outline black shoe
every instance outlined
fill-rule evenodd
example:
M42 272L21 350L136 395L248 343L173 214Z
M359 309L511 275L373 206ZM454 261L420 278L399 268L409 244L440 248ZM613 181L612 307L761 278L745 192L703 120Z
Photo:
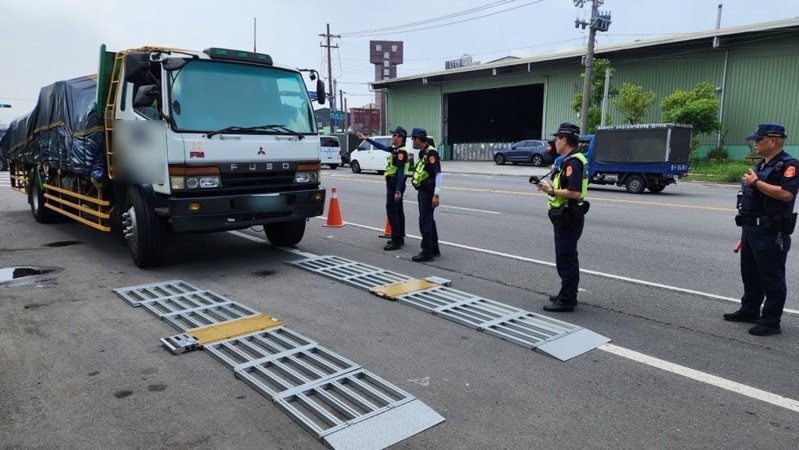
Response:
M739 310L733 313L724 314L723 316L724 320L733 322L737 322L758 323L759 319L759 313L751 313L743 312Z
M435 251L433 254L434 257L440 257L441 255L440 251Z
M433 254L427 254L423 252L412 257L412 260L416 262L425 262L432 261L435 259L434 258Z
M556 301L550 305L544 305L543 308L545 311L552 312L572 312L575 310L576 302L572 303L564 303L560 301Z
M550 295L549 297L549 301L553 303L557 302L559 297Z
M781 333L780 325L775 325L757 324L757 325L749 329L749 333L756 336L765 336L777 334Z
M403 243L399 241L395 241L391 240L384 246L384 250L386 251L390 251L397 250L402 248L404 244Z

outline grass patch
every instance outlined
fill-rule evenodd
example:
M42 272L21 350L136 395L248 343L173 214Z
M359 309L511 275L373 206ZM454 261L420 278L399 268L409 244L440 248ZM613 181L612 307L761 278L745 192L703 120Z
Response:
M686 178L687 180L698 181L725 182L732 182L730 183L740 182L742 175L752 166L744 161L727 161L723 162L715 161L699 160L701 161L692 161L689 167L689 172Z

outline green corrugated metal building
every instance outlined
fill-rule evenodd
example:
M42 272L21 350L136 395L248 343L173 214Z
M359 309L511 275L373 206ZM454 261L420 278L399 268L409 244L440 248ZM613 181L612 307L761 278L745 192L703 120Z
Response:
M655 91L657 100L644 122L661 122L660 102L677 89L688 90L704 80L714 83L721 106L722 133L700 137L701 150L705 152L723 139L731 156L740 158L749 152L742 137L764 121L784 124L788 132L787 150L799 156L799 18L786 20L680 35L597 48L595 57L609 59L614 70L611 86L618 89L625 82L641 85L646 91ZM572 51L434 72L372 83L375 88L385 88L387 92L386 126L425 127L447 154L454 143L501 142L539 138L555 129L559 123L567 121L578 122L576 115L568 106L573 95L582 90L582 51ZM611 124L624 124L623 116L610 105Z

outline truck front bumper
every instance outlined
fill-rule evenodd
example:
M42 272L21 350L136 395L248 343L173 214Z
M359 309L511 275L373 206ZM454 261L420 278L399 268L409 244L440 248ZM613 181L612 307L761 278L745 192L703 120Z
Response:
M312 190L277 193L187 198L172 198L168 200L169 217L173 232L181 232L222 231L240 229L258 225L299 220L324 214L325 189Z

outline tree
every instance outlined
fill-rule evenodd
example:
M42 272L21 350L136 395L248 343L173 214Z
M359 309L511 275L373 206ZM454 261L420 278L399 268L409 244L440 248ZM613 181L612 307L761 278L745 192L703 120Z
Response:
M656 94L652 91L644 92L642 86L636 85L629 83L624 83L619 92L618 98L613 100L613 104L624 116L627 121L631 124L641 123L648 110L652 107L656 99Z
M720 130L720 124L718 120L719 104L713 84L706 81L698 83L693 89L687 91L677 90L663 100L661 105L663 121L674 123L689 124L693 126L694 135L708 134Z
M601 104L604 93L604 82L606 69L613 70L609 60L605 59L595 59L593 63L593 68L591 84L591 93L589 101L588 122L587 121L589 130L580 130L584 133L592 133L601 122ZM575 112L579 113L582 105L582 93L578 92L573 96L570 106ZM611 89L609 95L615 95L617 91L616 89ZM582 72L581 77L583 80L586 74Z

